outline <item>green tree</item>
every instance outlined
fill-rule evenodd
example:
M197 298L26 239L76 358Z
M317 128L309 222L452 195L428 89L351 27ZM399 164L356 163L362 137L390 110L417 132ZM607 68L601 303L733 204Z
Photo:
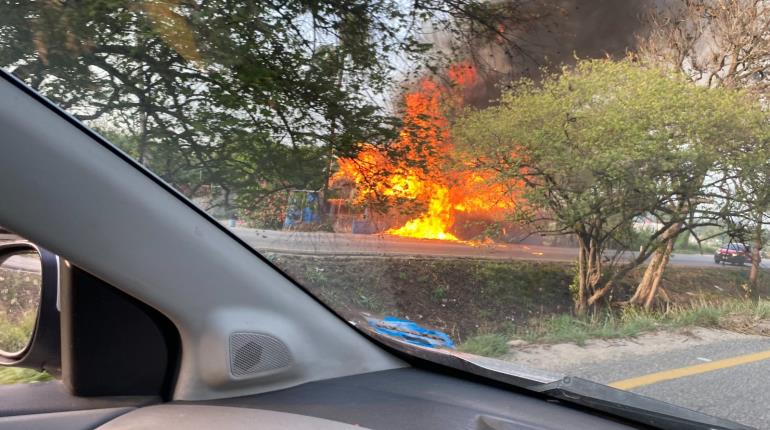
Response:
M759 284L761 252L767 241L766 227L770 224L770 188L768 184L770 180L770 135L766 134L760 143L744 148L735 158L731 179L725 186L727 192L735 203L736 211L729 220L731 238L751 244L752 262L747 285L751 298L756 300L760 298Z
M182 0L97 0L73 2L24 2L0 0L0 64L90 125L124 136L136 158L190 196L209 184L215 184L249 210L290 188L320 188L327 183L335 156L355 157L362 141L385 147L398 130L399 121L375 95L390 90L397 64L409 64L418 74L430 48L421 31L423 22L431 19L434 29L450 32L472 27L474 31L499 32L497 22L508 17L501 6L475 0L429 1L406 4L392 0L327 0L318 2L223 0L202 1Z
M656 8L648 15L649 33L639 40L639 58L645 62L680 71L695 83L712 88L722 87L741 88L758 93L766 92L770 83L770 75L767 70L770 59L770 41L768 30L770 26L770 10L764 2L751 0L685 0L671 3L668 8ZM768 177L766 148L761 144L755 147L745 148L745 152L738 154L736 162L728 176L734 179L723 191L734 200L739 201L736 214L720 226L728 236L752 241L755 258L760 256L760 248L764 245L762 230L767 223L768 199L764 180ZM759 271L758 257L749 276L749 287L756 298Z
M723 158L737 147L753 144L757 128L763 119L762 111L742 93L730 90L710 90L696 86L681 76L628 61L593 60L579 62L576 67L547 77L539 85L524 80L503 97L499 106L471 113L452 129L460 147L480 168L498 171L498 180L523 184L523 201L517 215L531 222L545 234L573 234L579 243L577 311L582 313L608 294L618 279L642 263L684 229L695 228L695 208L708 205L710 214L720 212L713 191L725 177L720 171ZM629 262L619 252L608 254L610 245L620 252L627 248L634 223L644 218L653 219L659 223ZM658 290L645 291L644 302L648 307Z

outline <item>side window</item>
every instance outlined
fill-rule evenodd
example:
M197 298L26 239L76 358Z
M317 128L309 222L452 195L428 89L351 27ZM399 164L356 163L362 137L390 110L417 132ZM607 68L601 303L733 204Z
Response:
M0 350L9 353L23 351L31 339L35 326L40 301L41 281L41 268L39 256L33 253L20 253L0 261ZM0 384L8 384L25 383L45 381L53 378L47 373L28 369L12 367L0 367ZM23 240L23 239L0 226L0 244Z

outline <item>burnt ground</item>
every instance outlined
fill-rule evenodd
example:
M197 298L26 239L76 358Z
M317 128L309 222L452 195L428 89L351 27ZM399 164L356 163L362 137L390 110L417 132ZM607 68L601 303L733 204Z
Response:
M348 319L360 320L367 315L380 316L391 315L406 318L446 332L458 342L480 333L509 331L539 317L573 312L573 302L569 287L574 275L572 264L525 261L504 261L452 258L366 257L316 257L270 253L269 258L278 266ZM748 275L748 268L737 270L669 267L664 278L664 287L674 303L745 297L744 285ZM643 272L639 268L616 288L614 299L622 301L628 297ZM761 291L770 292L770 277L763 275Z

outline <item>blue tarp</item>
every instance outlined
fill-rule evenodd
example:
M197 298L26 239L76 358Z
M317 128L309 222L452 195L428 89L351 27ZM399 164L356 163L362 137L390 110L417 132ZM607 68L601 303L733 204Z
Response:
M387 335L409 343L425 347L438 348L442 347L447 348L454 349L455 345L448 335L440 331L427 329L414 322L407 320L389 316L381 320L373 319L368 320L369 325L378 333Z
M298 227L302 224L310 224L320 222L321 203L319 193L315 191L301 190L292 190L289 195L288 204L283 225L283 229L290 229Z

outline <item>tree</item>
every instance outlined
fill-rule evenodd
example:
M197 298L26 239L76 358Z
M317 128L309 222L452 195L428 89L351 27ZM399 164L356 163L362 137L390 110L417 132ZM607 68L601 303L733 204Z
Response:
M320 188L328 182L332 160L338 156L353 157L360 149L360 141L385 147L398 131L398 116L387 110L376 96L390 89L397 64L422 65L430 46L424 42L421 24L430 19L437 28L447 31L467 28L483 20L485 31L495 33L502 6L474 0L404 2L363 0L318 2L222 0L203 1L125 0L98 0L87 2L21 2L0 0L0 64L88 124L136 141L132 149L137 158L190 196L207 183L232 191L241 205L250 210L290 188Z
M767 70L770 63L770 10L762 0L684 0L670 3L668 8L654 9L648 18L650 32L639 40L638 58L645 63L680 72L696 84L711 88L723 87L748 89L755 92L763 92L770 84L770 75ZM636 303L650 303L661 280L674 242L679 234L688 230L683 221L667 230L668 239L658 247L632 299ZM758 222L763 216L755 212L756 206L765 199L760 188L751 186L753 179L747 178L742 182L746 188L737 190L728 186L713 186L725 191L722 196L711 196L724 202L733 199L737 191L744 200L754 202L748 207L732 208L745 214L747 210L754 211L749 217L748 223L758 230L751 234L756 238L761 237L762 222ZM735 183L734 179L746 170L741 167L754 162L741 157L739 149L735 155L743 160L733 166L724 168L722 179ZM735 214L723 207L718 217L722 226L746 227L746 222L735 222ZM701 204L685 207L689 215L683 218L695 218ZM755 285L759 269L754 269L750 284ZM759 193L750 198L745 192L750 188ZM761 147L749 149L758 153L763 151ZM729 235L737 235L739 231L731 231Z
M764 0L680 0L667 3L668 7L655 9L648 15L649 33L640 37L638 55L646 63L680 71L692 81L711 88L721 86L749 88L764 90L770 85L770 37L770 10Z
M732 199L735 203L737 209L729 220L731 236L751 244L752 262L747 285L748 291L752 299L758 300L761 294L758 283L760 270L761 251L766 243L765 227L770 225L770 189L768 185L770 178L770 136L765 134L763 139L756 144L746 148L737 155L734 165L734 174L727 187Z
M315 148L336 145L344 151L361 138L379 141L393 133L393 126L378 112L377 106L358 91L364 84L372 89L383 88L386 65L375 57L380 51L401 42L391 38L383 42L368 38L376 31L366 22L350 23L356 19L371 19L390 13L389 7L365 3L345 5L332 4L312 13L299 4L251 4L237 1L193 2L136 2L105 0L82 5L69 3L17 4L3 7L8 13L0 30L5 37L0 50L0 59L19 76L93 126L117 129L137 139L136 158L192 196L202 184L215 183L224 188L237 188L241 199L255 203L287 187L320 186L324 153ZM295 26L303 14L314 15L316 26L348 42L343 46L333 40L321 47L309 46L308 38L318 36L311 28L305 34ZM349 76L346 88L340 88L333 76L343 69ZM332 116L337 124L334 142L325 131ZM272 162L244 165L245 159L267 158ZM271 186L243 188L239 185L249 181ZM340 57L350 58L344 65L337 62Z
M711 91L694 85L681 76L628 61L593 60L579 62L576 67L548 77L539 85L525 81L503 96L500 106L472 112L452 128L459 147L479 168L495 170L501 182L519 181L524 187L525 210L518 214L536 225L545 234L575 234L579 245L576 309L581 314L608 294L617 280L642 263L673 235L670 231L680 225L687 208L706 198L710 185L703 182L714 169L722 153L753 138L751 126L761 120L761 111L747 101L744 94L733 91ZM628 248L628 234L641 217L655 217L662 225L643 244L639 252L629 261L622 261L620 252L608 255L608 246L613 245L620 251Z

